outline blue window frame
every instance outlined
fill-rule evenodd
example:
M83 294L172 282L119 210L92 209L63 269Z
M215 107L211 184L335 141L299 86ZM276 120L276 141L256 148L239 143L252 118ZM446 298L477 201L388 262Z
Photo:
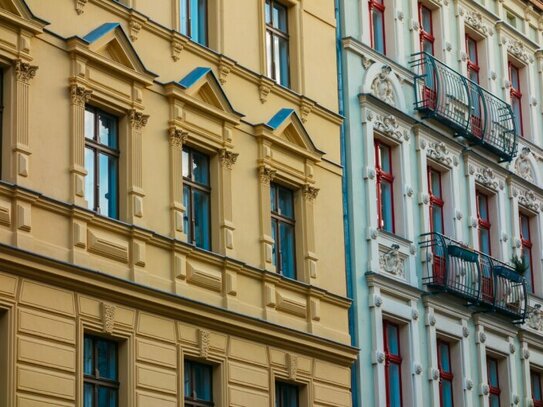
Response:
M299 386L291 384L277 381L275 384L275 407L299 407Z
M118 169L119 165L118 134L118 127L117 118L92 106L86 106L85 117L85 168L87 172L85 183L85 197L91 209L103 215L118 219Z
M210 193L211 195L210 181L209 160L208 156L193 149L183 146L182 159L183 191L183 202L185 207L184 224L184 229L189 242L200 248L211 251Z
M184 360L184 381L185 407L195 407L214 406L213 397L213 380L212 382L213 368L211 365L204 364L189 360Z
M266 37L267 67L268 76L283 86L290 87L289 62L289 46L288 23L288 8L275 0L266 0L265 7Z
M296 278L295 253L295 230L294 197L293 191L278 184L273 183L270 185L271 199L271 211L272 233L274 241L273 252L273 264L276 266L277 272L289 278Z
M119 402L118 397L119 390L118 371L118 343L102 338L89 335L84 335L84 382L83 407L117 407Z
M207 8L208 7L207 0L179 0L180 22L180 32L185 35L189 36L192 40L202 45L207 46L208 44L208 34L207 17L208 13Z

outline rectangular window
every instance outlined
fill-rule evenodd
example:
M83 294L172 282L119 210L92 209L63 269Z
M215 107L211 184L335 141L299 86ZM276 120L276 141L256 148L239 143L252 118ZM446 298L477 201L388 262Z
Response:
M434 45L435 39L433 31L432 10L425 6L419 3L419 14L420 36L420 44L421 50L431 55L434 55Z
M520 229L522 249L522 259L524 264L528 267L527 274L527 280L530 285L531 292L534 292L534 273L533 266L532 251L533 243L531 239L530 222L530 217L525 214L520 213L519 218Z
M402 392L401 365L402 361L400 349L400 338L399 327L398 325L387 321L383 321L385 353L385 372L387 399L387 407L402 407Z
M83 407L117 407L119 404L118 395L119 391L118 370L118 345L116 342L93 336L84 335L84 384Z
M498 364L498 359L487 356L487 370L489 390L489 407L500 407L500 394L501 392L499 383Z
M371 38L371 45L374 50L383 54L386 54L385 20L385 9L384 0L370 0L369 3L370 20Z
M441 407L454 407L453 396L453 379L454 377L452 371L450 347L450 343L440 340L437 341L438 359L438 364L440 375L440 393Z
M118 127L117 118L92 106L87 106L85 112L85 168L87 172L85 183L85 197L90 208L103 215L113 218L118 218L118 174L119 168Z
M541 374L535 371L531 371L530 374L531 382L532 398L534 402L534 407L543 407L543 392L541 378Z
M299 388L295 385L282 382L275 382L275 407L299 407Z
M209 160L208 156L188 147L183 147L182 156L183 196L183 203L185 207L184 224L184 229L189 242L200 248L207 250L211 250L210 196L211 194L210 181Z
M489 197L485 194L479 191L476 191L477 215L478 219L479 239L479 250L487 255L491 255L491 235L490 233L491 227L489 209Z
M277 184L273 183L270 186L272 234L274 239L273 252L273 264L276 266L277 272L289 278L296 278L295 255L295 230L294 197L293 191Z
M482 104L480 92L477 86L475 86L469 82L471 111L470 117L472 134L478 137L482 137L483 128L482 117ZM468 77L473 83L478 85L480 83L479 78L480 66L478 56L478 42L474 38L467 34L465 38L467 58L467 73Z
M381 142L376 140L374 143L375 151L376 172L377 186L378 228L393 233L395 232L394 211L393 188L394 179L392 167L392 148Z
M283 86L290 87L289 62L289 46L288 23L288 8L284 5L274 0L266 0L265 7L266 37L267 68L268 76Z
M180 32L189 37L194 41L202 45L206 46L208 45L207 20L208 11L207 10L207 0L180 0L179 6L180 16L179 14L180 22Z
M213 372L213 367L210 365L199 363L189 360L184 360L184 381L185 407L195 407L214 406L213 397L213 384L212 380Z
M428 167L428 186L430 198L430 203L429 207L430 213L430 231L437 233L444 234L444 215L443 217L444 203L442 189L441 173L430 167Z
M509 62L509 75L510 87L511 105L513 112L517 133L523 138L523 127L522 108L522 104L521 81L520 72L519 68L515 66Z

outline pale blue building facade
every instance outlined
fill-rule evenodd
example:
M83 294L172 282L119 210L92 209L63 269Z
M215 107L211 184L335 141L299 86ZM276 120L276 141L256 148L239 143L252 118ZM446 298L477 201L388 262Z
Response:
M543 406L543 328L539 304L543 304L543 217L541 212L543 199L543 12L536 3L526 1L398 0L338 0L338 36L341 106L344 117L345 213L350 293L354 301L352 313L352 335L354 344L362 350L353 372L353 405L382 407Z

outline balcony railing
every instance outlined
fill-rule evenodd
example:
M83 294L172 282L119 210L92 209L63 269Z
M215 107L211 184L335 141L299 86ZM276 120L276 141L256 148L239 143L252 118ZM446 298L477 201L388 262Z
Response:
M444 291L465 299L471 304L495 311L508 316L519 322L524 322L527 306L527 288L525 279L509 266L483 253L474 250L464 245L438 233L428 233L421 235L420 241L421 255L425 265L423 277L423 283L433 290Z
M511 161L516 154L517 146L517 134L513 112L510 105L490 93L476 83L456 72L429 54L422 52L413 55L411 65L415 73L414 83L415 95L415 109L423 113L425 118L434 118L453 128L456 136L461 136L476 144L480 144L500 157L501 161Z

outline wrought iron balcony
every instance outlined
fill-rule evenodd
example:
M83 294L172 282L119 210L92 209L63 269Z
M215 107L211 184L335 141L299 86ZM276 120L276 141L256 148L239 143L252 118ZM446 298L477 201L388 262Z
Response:
M514 321L523 322L525 318L527 307L527 287L525 279L509 266L483 253L474 250L464 245L438 233L428 233L421 235L420 243L421 255L425 265L423 277L423 283L433 290L447 292L466 299L469 304L492 310L511 317Z
M453 128L456 136L462 136L472 142L483 146L500 157L501 161L511 161L516 154L518 137L513 112L510 105L490 93L476 83L456 72L429 54L422 52L413 55L411 65L415 73L414 83L415 95L415 109L423 113L425 118L434 118Z

